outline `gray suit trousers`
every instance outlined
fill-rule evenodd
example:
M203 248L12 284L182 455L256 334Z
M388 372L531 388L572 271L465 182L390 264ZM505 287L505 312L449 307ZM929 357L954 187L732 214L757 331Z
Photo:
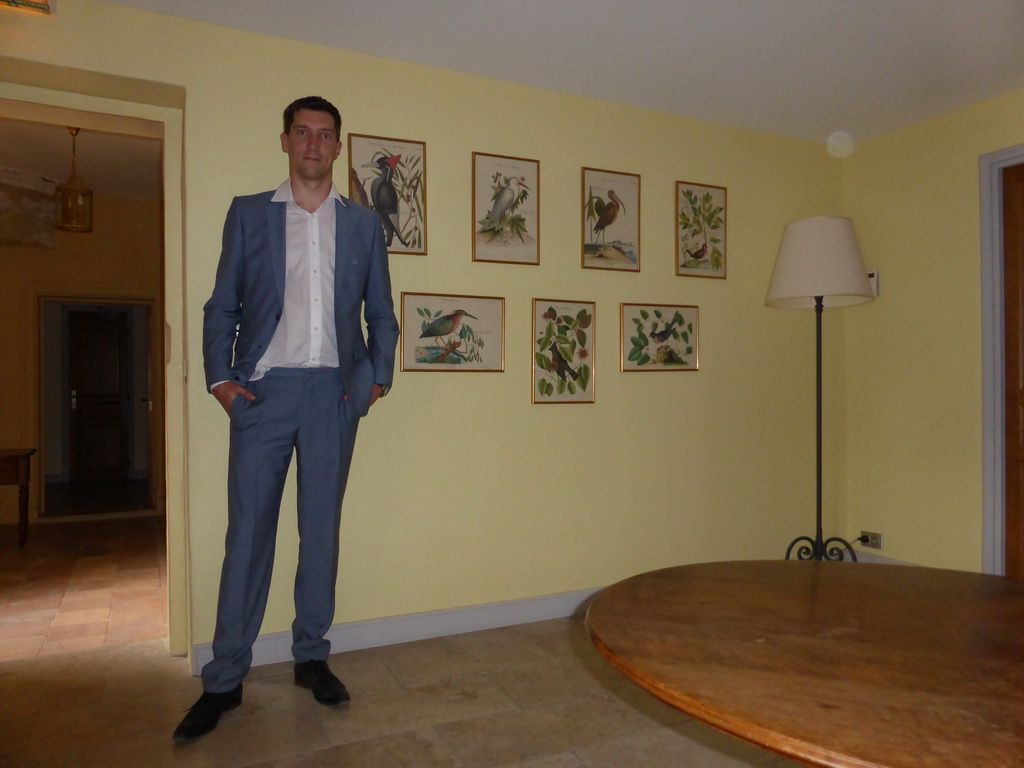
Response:
M297 461L299 555L294 587L295 619L292 628L292 652L296 662L327 658L331 643L323 637L333 623L339 547L340 512L360 417L345 397L338 370L329 368L300 369L274 369L247 387L257 398L251 402L239 396L232 402L228 484L229 517L213 647L214 659L202 668L203 688L210 692L227 692L239 685L252 664L252 648L264 618L273 567L278 518L283 491L293 452Z

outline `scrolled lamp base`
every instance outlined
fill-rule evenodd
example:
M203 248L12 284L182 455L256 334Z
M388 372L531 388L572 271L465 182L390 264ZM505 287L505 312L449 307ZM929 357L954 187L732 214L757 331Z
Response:
M792 541L787 549L785 559L791 559L795 549L796 560L841 561L846 559L845 554L849 554L851 561L857 562L857 556L851 544L840 537L832 537L823 541L820 536L816 540L804 535Z

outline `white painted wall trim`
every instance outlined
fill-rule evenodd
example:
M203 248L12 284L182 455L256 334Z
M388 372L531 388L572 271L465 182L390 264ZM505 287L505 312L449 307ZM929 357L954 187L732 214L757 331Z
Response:
M327 635L334 653L356 650L553 619L570 617L582 613L599 589L591 589L533 598L334 625ZM253 667L291 660L291 632L260 635L253 647ZM198 675L203 665L213 659L211 642L192 646L191 658L193 675Z
M857 553L858 563L864 563L911 566L915 564L880 555L858 548Z
M1004 342L1002 169L1024 162L1024 144L980 156L981 277L983 408L983 475L982 479L983 543L983 572L998 575L1005 574L1005 463Z

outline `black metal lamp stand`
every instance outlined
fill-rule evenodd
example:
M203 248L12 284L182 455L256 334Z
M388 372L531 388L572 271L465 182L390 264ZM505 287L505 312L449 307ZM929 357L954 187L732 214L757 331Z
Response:
M848 552L852 561L857 562L856 553L850 543L839 537L832 537L823 541L822 528L822 326L823 296L815 296L816 331L816 378L817 392L816 415L817 426L816 441L817 478L816 499L816 535L814 539L807 536L800 536L792 541L786 551L786 560L790 559L796 547L796 560L818 560L841 561L845 559L845 553Z

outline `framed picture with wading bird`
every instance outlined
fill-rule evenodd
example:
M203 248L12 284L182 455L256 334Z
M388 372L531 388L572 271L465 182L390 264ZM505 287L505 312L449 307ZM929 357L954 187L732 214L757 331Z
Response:
M726 275L726 223L727 191L725 187L676 181L676 275L724 279Z
M467 371L500 372L504 371L504 297L473 296L402 292L401 297L401 371Z
M622 372L647 371L698 371L698 307L681 305L651 305L622 303L620 332L621 340L621 368Z
M640 178L638 174L622 173L583 167L582 172L583 229L582 234L582 267L636 272L640 272Z
M427 254L426 205L426 144L421 142L349 133L348 137L349 157L349 198L376 211L381 220L389 253Z
M539 265L539 161L473 152L473 261Z
M595 399L594 391L595 303L545 299L533 299L533 403L594 403Z

